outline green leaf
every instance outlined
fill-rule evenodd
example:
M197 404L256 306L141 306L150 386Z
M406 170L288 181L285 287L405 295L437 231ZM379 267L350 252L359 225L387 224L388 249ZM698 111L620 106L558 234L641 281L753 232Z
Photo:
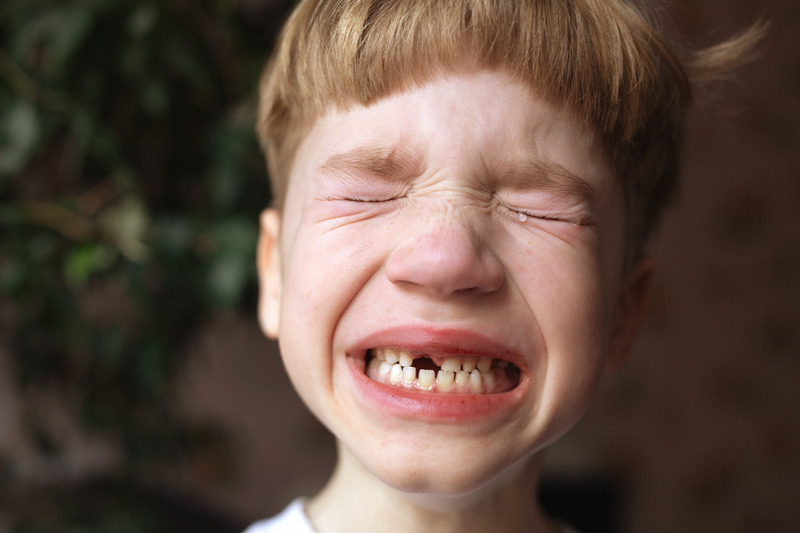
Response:
M255 279L255 263L254 252L257 240L256 222L243 219L233 219L217 225L212 232L212 238L216 246L208 273L208 283L212 298L219 306L226 308L236 304L241 298L244 291L248 284Z
M51 6L32 17L20 29L14 44L14 56L18 58L31 57L36 50L40 58L35 64L30 66L38 68L46 77L54 79L69 71L66 67L70 58L86 37L90 29L93 18L93 11L79 5L67 5Z
M251 270L249 262L243 260L243 258L236 256L221 256L213 261L209 273L209 285L213 298L219 306L226 308L230 307L238 301L247 283L250 279Z
M149 230L151 223L147 210L142 199L138 195L129 193L102 211L98 217L98 222L106 238L129 260L142 263L148 259L150 252L144 241Z
M142 89L142 101L145 111L151 115L156 116L164 115L168 107L169 101L169 92L162 82L158 79L148 79L145 83Z
M241 193L244 184L241 178L242 168L246 160L247 151L254 139L253 133L255 109L250 106L242 106L245 113L233 113L216 127L211 138L211 168L209 172L209 185L214 205L220 213L229 212L235 204Z
M16 258L12 258L0 263L0 294L9 295L17 292L23 288L26 277L24 267L21 261Z
M41 134L39 119L33 106L22 100L16 100L12 107L0 117L0 175L17 173L26 165L36 146Z
M84 286L88 281L92 275L106 269L111 265L115 258L115 253L111 248L103 244L84 244L74 249L67 255L64 267L64 275L69 285L76 288Z
M130 35L135 39L142 39L148 36L154 28L158 20L158 9L153 3L142 3L135 9L128 20L127 29Z

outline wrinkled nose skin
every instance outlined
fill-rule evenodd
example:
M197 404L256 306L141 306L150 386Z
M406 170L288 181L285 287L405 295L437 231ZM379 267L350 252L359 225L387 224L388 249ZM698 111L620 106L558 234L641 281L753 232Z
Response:
M475 230L473 218L481 215L476 214L470 215L459 214L457 206L451 206L444 212L420 222L419 227L404 239L391 254L385 267L388 280L402 288L424 291L438 297L445 297L457 292L491 293L503 286L505 274L502 265Z

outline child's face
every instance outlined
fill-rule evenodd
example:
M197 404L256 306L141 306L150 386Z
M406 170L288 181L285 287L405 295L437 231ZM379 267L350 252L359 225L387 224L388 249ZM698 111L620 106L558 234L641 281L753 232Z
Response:
M278 335L285 364L293 383L308 406L376 477L401 490L455 494L477 489L514 464L536 452L567 430L585 410L605 366L624 357L640 314L644 282L632 282L623 274L624 206L622 191L588 134L567 111L536 96L499 70L448 75L425 85L346 112L332 112L319 118L297 151L280 226L274 212L266 214L259 254L262 282L262 324L271 336ZM492 358L470 373L479 355ZM386 373L397 357L400 367ZM389 360L384 368L370 360Z

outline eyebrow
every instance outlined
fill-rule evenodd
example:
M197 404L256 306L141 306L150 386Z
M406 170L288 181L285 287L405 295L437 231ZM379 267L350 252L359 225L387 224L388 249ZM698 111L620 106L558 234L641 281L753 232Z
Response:
M317 168L323 173L334 176L344 174L357 180L361 178L377 178L384 181L395 182L409 180L419 175L422 171L422 159L417 152L395 147L362 146L330 156ZM521 159L504 163L493 174L496 187L502 189L522 190L531 189L550 190L562 195L576 198L580 201L590 204L597 198L595 188L584 178L558 163L544 159Z
M342 174L353 175L357 177L374 177L384 180L394 181L411 179L421 173L422 159L419 155L412 151L394 147L390 148L366 146L357 148L341 153L332 155L318 167L321 172L331 175Z
M494 175L499 188L517 190L536 189L551 190L562 195L577 198L580 202L591 203L596 200L596 190L587 180L569 169L553 161L538 160L527 160L515 161L502 165Z

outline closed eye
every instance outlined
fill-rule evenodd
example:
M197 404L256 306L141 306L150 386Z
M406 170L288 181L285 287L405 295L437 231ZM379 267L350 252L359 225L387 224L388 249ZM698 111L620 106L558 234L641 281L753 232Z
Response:
M521 222L525 222L529 218L531 218L548 221L569 222L574 224L576 223L561 216L556 214L530 210L507 206L502 206L506 209Z
M363 203L384 203L389 202L400 199L403 196L396 196L387 198L375 197L366 197L344 196L343 200L347 201Z
M563 219L557 216L540 213L532 212L531 211L512 208L508 208L511 212L516 214L521 222L524 222L528 217L533 218L544 220L555 221L562 221Z

